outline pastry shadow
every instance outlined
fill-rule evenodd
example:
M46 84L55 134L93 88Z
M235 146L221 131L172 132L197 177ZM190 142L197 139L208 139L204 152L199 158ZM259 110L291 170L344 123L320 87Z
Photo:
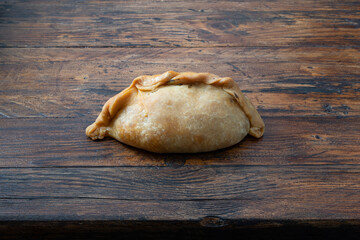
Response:
M241 157L243 150L248 146L254 144L262 139L255 138L250 136L246 136L243 140L236 144L228 147L208 152L192 153L157 153L151 152L141 149L119 142L125 149L130 150L134 154L138 155L139 158L148 162L152 163L157 166L162 165L174 167L180 167L186 165L212 165L223 164L230 161L239 161L239 165L242 162Z

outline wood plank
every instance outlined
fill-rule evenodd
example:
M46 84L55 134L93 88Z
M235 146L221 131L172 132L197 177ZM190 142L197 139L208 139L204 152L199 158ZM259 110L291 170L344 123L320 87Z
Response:
M233 77L239 84L243 90L258 108L262 116L360 116L360 64L360 48L315 48L291 47L277 48L267 47L265 48L190 48L172 49L168 48L104 49L0 49L0 117L86 117L95 118L108 98L127 87L134 78L140 75L161 73L168 70L210 72L223 76Z
M285 219L289 220L318 219L359 219L360 215L360 165L351 166L297 166L290 167L282 166L214 167L195 166L191 167L166 168L76 168L0 169L1 182L0 195L0 220L71 220L185 220L190 221L209 216L214 216L226 219Z
M305 203L300 199L294 199L286 200L276 199L276 201L252 200L223 200L213 201L209 200L199 201L138 201L103 199L0 199L0 221L47 221L116 220L120 221L129 220L141 220L145 221L154 220L164 220L168 221L183 220L189 221L196 220L209 216L215 216L226 219L258 219L317 220L323 219L346 220L359 219L359 211L352 211L359 208L358 201L351 201L347 200L342 203L342 207L346 212L339 213L339 203L335 202L327 203L309 200ZM289 202L294 203L289 206Z
M232 147L208 153L192 154L156 154L134 148L120 143L113 139L108 138L101 141L93 141L86 137L84 132L87 125L91 123L93 119L85 118L38 118L0 119L0 142L1 148L0 167L47 167L70 166L174 166L193 165L236 166L251 165L310 165L315 164L319 165L338 164L360 164L360 136L356 133L360 131L359 117L354 117L265 117L266 130L265 134L260 140L249 136L240 143Z
M310 0L297 2L279 1L212 1L208 0L198 1L139 1L88 1L84 2L70 1L51 2L42 0L27 2L29 1L15 1L1 2L0 27L0 41L2 47L43 47L76 46L151 47L180 47L245 46L299 46L319 45L358 46L360 34L358 30L360 17L358 1L320 1Z

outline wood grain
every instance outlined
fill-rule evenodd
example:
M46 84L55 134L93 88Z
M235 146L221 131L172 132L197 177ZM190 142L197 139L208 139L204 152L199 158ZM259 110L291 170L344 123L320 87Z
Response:
M357 1L318 1L310 0L297 2L279 1L245 1L241 2L225 1L169 1L95 1L77 2L71 1L51 2L43 1L16 1L2 2L0 6L0 27L1 31L0 42L3 47L57 47L61 46L74 47L140 47L180 47L249 46L310 46L320 45L355 46L359 45L360 32L358 31L360 16L359 11L360 7Z
M224 238L223 230L242 229L231 236L240 236L247 239L265 238L276 232L274 239L287 239L315 237L322 231L324 239L340 239L350 235L356 240L360 232L360 78L360 3L354 0L341 1L315 0L294 1L276 0L233 1L189 0L85 1L67 0L58 2L41 0L27 1L0 1L0 238L38 238L69 239L75 233L80 233L82 239L106 234L112 239L118 238L111 235L115 230L123 233L136 232L132 239L142 239L150 234L157 239L166 239L170 236L180 236L185 232L191 237L202 239L200 233L207 233L218 238ZM129 85L132 79L140 75L161 73L169 70L207 72L234 78L245 93L257 107L266 124L265 136L259 140L248 136L240 143L232 147L208 153L192 154L155 154L127 146L109 138L95 142L85 137L84 128L95 119L105 101ZM166 229L167 233L161 237L158 231ZM254 231L257 237L249 237Z
M134 148L120 143L113 139L108 138L101 141L93 141L86 137L84 132L87 125L91 123L92 119L84 118L34 118L0 119L0 144L2 148L0 167L23 167L94 166L170 166L177 167L185 165L203 165L232 166L255 165L298 165L359 164L360 152L360 138L358 134L360 126L358 117L265 117L266 130L265 135L260 140L248 136L240 143L232 147L208 153L192 154L156 154Z
M87 117L95 119L104 104L108 99L128 86L135 77L146 74L158 74L169 70L184 71L210 72L223 76L229 76L235 79L263 116L359 116L360 110L360 65L360 48L339 48L335 47L313 48L274 48L263 48L204 48L116 49L111 48L99 49L0 49L0 117Z
M0 219L16 220L19 213L23 221L32 217L38 220L106 220L124 219L133 220L195 220L207 216L215 216L227 219L249 219L253 218L268 219L358 219L360 215L360 189L360 166L324 166L320 168L312 166L282 167L277 166L217 167L189 166L178 168L86 168L0 169L1 180L0 199ZM24 206L18 209L20 201Z
M196 200L192 201L163 201L159 200L147 201L116 200L102 199L83 199L79 198L67 199L61 198L57 199L0 199L0 206L1 212L0 219L10 221L51 221L112 220L122 221L129 220L138 220L153 221L157 220L172 221L183 219L185 221L198 220L205 217L211 216L215 216L226 219L282 219L282 220L301 219L308 223L312 220L332 218L336 221L358 219L360 213L351 211L359 207L358 201L350 200L346 200L340 207L345 209L345 213L339 213L339 203L335 201L331 201L327 203L309 200L304 203L304 199L278 199L271 201L258 199L250 200L222 200L214 201L208 200L200 201ZM294 203L289 206L289 202Z

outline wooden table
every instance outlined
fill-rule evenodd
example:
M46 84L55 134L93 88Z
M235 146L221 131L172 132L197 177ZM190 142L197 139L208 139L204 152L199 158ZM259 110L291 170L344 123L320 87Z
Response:
M234 232L249 236L267 237L272 234L291 237L296 235L333 236L337 233L355 237L360 235L360 8L359 1L241 1L128 1L33 1L7 0L0 3L0 222L0 233L7 238L33 236L62 237L67 234L76 234L81 237L121 234L125 236L154 236L158 239L181 235L199 237L209 234L216 236ZM198 154L154 154L127 146L112 139L95 142L85 136L85 129L96 117L106 100L129 85L132 79L140 75L161 73L167 70L209 72L234 78L262 115L266 125L265 136L260 139L249 137L233 147L214 152Z

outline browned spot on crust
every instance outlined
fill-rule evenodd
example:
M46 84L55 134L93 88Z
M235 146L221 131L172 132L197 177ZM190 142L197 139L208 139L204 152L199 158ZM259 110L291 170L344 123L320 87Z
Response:
M204 137L199 135L195 135L197 136L194 136L194 139L195 143L200 145L201 144L204 142Z

